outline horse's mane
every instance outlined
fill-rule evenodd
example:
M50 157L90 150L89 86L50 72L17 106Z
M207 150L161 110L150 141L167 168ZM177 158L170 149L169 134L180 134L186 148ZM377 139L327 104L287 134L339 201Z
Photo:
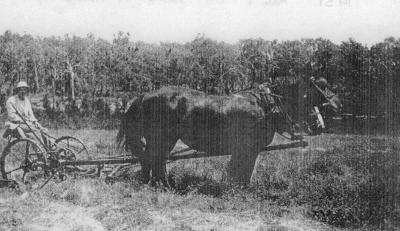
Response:
M303 78L299 76L294 77L292 76L283 76L279 77L276 77L273 82L280 85L293 85L297 84L301 81L303 81Z

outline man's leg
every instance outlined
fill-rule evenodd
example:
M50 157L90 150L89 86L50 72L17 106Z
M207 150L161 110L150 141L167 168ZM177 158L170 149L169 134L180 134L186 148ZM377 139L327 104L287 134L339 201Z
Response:
M18 127L16 128L18 133L21 138L26 138L26 137L25 133L21 127Z
M44 144L43 141L41 134L41 131L37 129L33 126L29 126L29 128L26 124L22 124L18 127L19 131L21 130L24 134L23 138L27 138L26 137L39 142L43 144ZM32 133L34 132L35 134ZM36 133L36 137L35 135Z

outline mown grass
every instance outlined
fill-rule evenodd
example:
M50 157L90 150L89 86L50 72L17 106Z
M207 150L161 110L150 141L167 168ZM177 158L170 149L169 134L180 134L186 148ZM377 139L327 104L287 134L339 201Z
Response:
M19 195L14 190L0 189L1 214L0 227L18 230L28 230L28 224L36 219L50 203L65 203L72 206L78 206L90 210L96 220L100 221L106 230L217 230L232 227L226 224L234 224L237 230L243 229L238 221L248 222L257 220L258 223L250 223L254 230L291 230L278 221L284 219L313 219L333 226L314 225L314 230L350 229L369 230L375 229L386 230L397 230L400 226L400 178L399 141L394 138L347 135L323 135L308 139L310 147L266 152L259 155L250 187L244 188L230 184L226 174L226 168L230 157L216 157L176 161L168 164L169 179L172 189L152 188L138 183L138 168L132 168L121 171L121 177L113 184L106 184L103 179L71 178L62 183L51 182L42 190ZM90 130L58 130L53 132L58 136L67 134L79 137L88 145L89 151L96 157L124 153L116 148L114 141L116 131Z
M117 182L113 184L107 184L103 181L98 179L80 179L78 180L69 180L60 184L51 181L43 190L20 194L11 189L1 189L0 194L3 201L0 211L0 226L6 230L35 230L32 225L39 220L44 227L55 228L54 222L41 218L40 214L46 213L47 208L56 203L62 206L74 208L81 207L102 224L105 230L213 230L221 230L221 227L231 226L230 219L239 224L241 220L243 223L257 219L254 226L249 230L269 230L270 225L279 228L280 226L277 222L278 215L282 216L284 209L274 206L267 201L260 201L243 191L217 198L196 193L178 194L172 191L152 188L144 185L140 185L130 182ZM78 230L86 230L81 227L76 226ZM278 230L287 230L283 226Z

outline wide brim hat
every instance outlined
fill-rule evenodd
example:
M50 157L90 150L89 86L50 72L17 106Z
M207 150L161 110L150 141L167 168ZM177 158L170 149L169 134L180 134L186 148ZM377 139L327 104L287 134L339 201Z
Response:
M325 87L329 84L328 83L326 79L321 77L321 78L318 79L314 82L320 87Z
M29 87L27 83L28 82L23 81L19 81L21 82L18 82L17 86L15 87L14 91L18 91L18 90L23 88L28 89Z
M21 88L28 88L29 87L27 83L28 82L22 81L18 82L18 83L16 87L16 89Z

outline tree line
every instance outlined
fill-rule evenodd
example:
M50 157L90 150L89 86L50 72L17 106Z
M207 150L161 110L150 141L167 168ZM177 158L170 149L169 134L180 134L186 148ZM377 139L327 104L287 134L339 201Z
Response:
M185 86L213 94L226 94L253 87L257 84L278 79L282 77L307 79L311 76L318 76L326 78L334 91L344 100L344 112L356 115L392 115L396 112L400 91L400 40L391 37L368 47L352 39L336 44L325 38L291 40L285 41L257 39L244 39L234 44L216 41L201 35L196 36L193 41L185 43L169 43L151 44L140 41L131 42L130 33L118 32L111 42L89 34L85 37L67 35L60 37L37 37L27 34L21 34L5 31L0 37L0 73L1 93L4 98L12 94L17 81L26 80L30 86L31 93L44 94L50 98L66 98L73 101L87 95L93 100L97 97L117 97L121 94L146 92L164 85L176 85Z

